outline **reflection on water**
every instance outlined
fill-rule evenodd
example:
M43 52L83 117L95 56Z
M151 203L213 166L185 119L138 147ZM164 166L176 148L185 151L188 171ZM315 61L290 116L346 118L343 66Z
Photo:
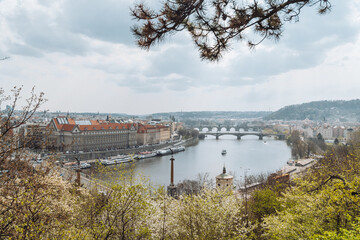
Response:
M187 179L196 179L199 173L208 173L212 178L221 173L225 163L227 171L232 173L236 179L240 179L244 174L244 169L249 169L246 174L255 174L260 173L273 172L281 168L291 156L291 149L287 146L285 141L280 141L269 138L264 138L264 140L260 140L255 136L249 136L243 137L240 141L233 136L221 136L219 141L209 135L205 140L201 140L198 145L186 148L186 151L178 153L174 155L175 160L174 164L175 168L175 183ZM168 185L170 181L170 156L164 156L162 157L156 157L138 161L135 162L135 173L149 177L151 184ZM95 173L94 176L104 180L108 180L109 176L103 173ZM224 148L227 150L227 154L222 156L221 152ZM108 166L109 171L117 166Z

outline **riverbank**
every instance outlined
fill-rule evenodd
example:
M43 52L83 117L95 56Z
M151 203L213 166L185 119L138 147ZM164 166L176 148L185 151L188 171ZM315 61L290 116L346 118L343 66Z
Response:
M181 145L185 146L186 147L194 146L198 144L199 142L199 141L198 137L194 137L196 138L192 138L185 140L184 141Z
M64 161L69 162L73 162L77 159L83 162L92 163L100 159L106 159L113 156L124 155L135 155L140 152L153 151L179 146L181 145L187 147L191 146L195 146L199 142L198 138L190 138L190 139L174 141L169 143L159 144L148 146L141 146L137 148L112 150L106 151L89 152L72 154L62 154L61 157Z
M175 141L167 143L152 145L144 146L140 146L137 148L117 149L115 150L97 151L78 153L61 154L61 158L65 161L75 161L75 159L82 161L97 159L105 159L109 157L120 155L132 155L138 153L138 152L153 151L165 148L183 144L183 140L177 140L179 141Z

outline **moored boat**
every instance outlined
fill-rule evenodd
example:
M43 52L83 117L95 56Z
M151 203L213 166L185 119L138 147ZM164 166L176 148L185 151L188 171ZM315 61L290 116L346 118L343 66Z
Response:
M112 165L116 164L114 160L109 160L103 159L105 160L100 160L100 163L103 165L107 166L108 165Z
M162 156L171 154L171 150L169 149L162 149L164 150L159 150L155 153L157 153L157 155Z
M126 157L122 158L118 158L114 159L115 163L117 164L130 162L131 161L130 157Z
M148 158L154 157L158 154L155 152L140 152L139 154L134 157L134 158L138 160Z
M84 162L80 164L80 169L86 169L91 167L91 164Z
M170 149L174 152L172 153L182 152L180 151L185 151L185 147L184 146L181 146L172 148Z
M167 149L158 150L156 153L157 153L157 155L161 156L168 155L179 152L184 151L185 151L185 147L183 146L177 146L179 147L174 147Z

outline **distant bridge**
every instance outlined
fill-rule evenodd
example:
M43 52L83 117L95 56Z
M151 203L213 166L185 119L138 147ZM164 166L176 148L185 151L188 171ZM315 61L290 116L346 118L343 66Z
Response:
M271 136L275 136L280 140L285 140L285 135L283 134L271 134L259 132L243 132L237 131L239 132L229 131L218 131L214 132L212 131L208 131L206 132L199 132L199 138L202 139L209 135L214 136L217 138L215 139L219 139L220 136L227 135L233 135L235 136L240 140L242 136L253 135L258 136L260 141L261 139L262 141L263 137Z
M239 125L235 126L223 125L203 125L194 128L199 130L199 132L203 132L207 131L204 129L206 129L209 131L215 130L216 131L221 131L221 129L226 129L226 131L231 131L232 128L235 132L240 132L240 130L242 130L246 132L250 130L255 131L260 131L265 127L263 126L253 126Z

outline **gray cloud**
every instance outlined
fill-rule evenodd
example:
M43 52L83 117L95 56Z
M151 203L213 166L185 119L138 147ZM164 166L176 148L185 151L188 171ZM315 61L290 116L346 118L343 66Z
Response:
M26 78L30 82L37 77L49 81L61 81L66 78L68 82L78 83L89 94L88 80L95 86L98 81L107 86L118 87L124 93L139 98L144 93L159 98L170 93L179 96L188 95L189 106L197 103L193 98L201 99L201 93L205 96L203 105L208 106L207 100L214 97L208 91L216 92L216 101L223 101L222 90L231 92L232 97L242 94L241 101L252 98L254 103L271 102L274 97L273 91L267 92L258 86L272 86L272 81L280 75L298 69L307 69L320 65L332 48L354 41L359 34L359 28L347 18L351 1L332 0L334 8L330 15L318 16L315 8L306 9L300 16L300 22L286 24L282 39L277 43L266 41L253 51L245 49L245 42L237 42L232 45L233 50L225 55L224 59L218 64L201 61L197 51L188 35L183 32L175 34L147 52L136 48L129 27L136 23L131 19L129 10L133 1L127 0L112 1L79 0L75 1L66 0L56 1L36 0L41 5L35 8L18 6L13 13L1 18L9 27L17 41L10 39L0 40L2 55L20 55L36 57L37 62L31 62L31 57L21 59L27 67L25 77L18 73L15 78ZM280 84L274 83L273 89L276 89L276 94L289 96L284 93L296 80L290 78ZM32 71L42 72L34 65L42 63L47 69L48 75L39 74L31 76ZM95 88L90 90L92 96L98 91L98 101L108 97L106 92ZM298 92L303 91L306 87L298 83ZM12 74L3 70L3 76ZM22 56L14 56L12 61L16 60ZM60 76L65 71L67 76ZM197 96L189 96L195 92ZM48 92L58 92L52 89ZM287 80L289 85L285 86Z
M69 30L75 33L80 33L96 39L117 43L123 43L133 45L135 41L130 31L131 26L135 23L131 20L130 9L132 1L124 0L115 1L111 0L104 0L100 1L94 0L75 0L77 1L66 0L64 6L64 12L61 21Z
M82 39L81 36L73 34L69 32L55 21L58 19L45 11L40 11L35 8L30 10L30 9L18 7L12 16L7 18L7 21L11 30L18 36L22 44L8 42L7 46L10 52L21 55L30 55L38 57L47 52L61 52L69 55L80 54L84 54L88 49L88 43Z
M322 63L329 49L348 42L354 41L359 33L359 28L353 25L346 17L350 10L350 2L341 2L333 0L334 9L330 14L324 15L318 15L315 8L304 9L300 17L300 22L286 24L283 36L278 43L266 41L254 51L245 50L246 54L241 54L239 46L246 43L233 43L234 52L239 51L237 57L232 60L225 68L218 67L214 64L200 61L197 51L193 46L190 39L186 38L183 34L179 34L168 41L175 46L167 49L160 54L155 54L149 57L152 66L142 72L143 75L158 81L165 81L160 76L176 73L180 75L187 76L186 80L177 80L183 88L177 88L186 90L191 87L204 86L241 86L258 84L268 80L270 77L297 69L304 69L317 66L318 64ZM154 84L154 82L149 80L148 82L144 81L146 85ZM161 89L168 89L168 85L164 84ZM154 52L159 51L159 48L155 48ZM159 44L166 46L167 42Z

